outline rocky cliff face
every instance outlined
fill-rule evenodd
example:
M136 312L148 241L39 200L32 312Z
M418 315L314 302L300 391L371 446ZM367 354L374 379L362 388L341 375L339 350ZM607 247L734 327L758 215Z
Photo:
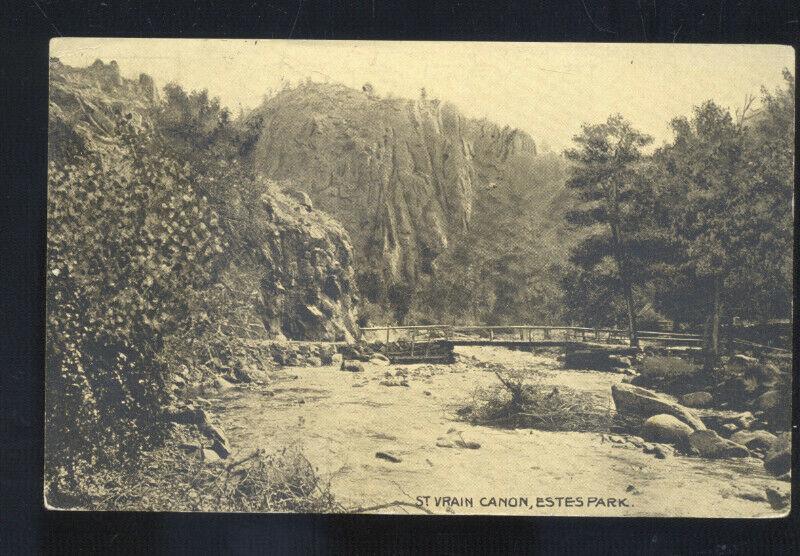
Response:
M260 196L262 217L258 220L263 229L260 251L254 254L254 260L261 275L257 308L262 321L272 337L286 337L292 339L351 340L354 329L356 294L352 267L353 253L347 234L337 222L316 210L307 202L299 203L287 194L273 189Z
M267 337L312 340L346 340L351 338L355 328L355 305L357 298L353 275L353 251L346 232L338 223L314 207L296 191L283 191L275 184L266 184L256 203L247 203L248 220L243 239L246 247L230 254L221 278L237 296L238 314L225 316L238 321L263 323L263 332ZM133 122L140 128L156 128L154 114L161 101L150 77L143 75L137 80L123 79L115 62L107 64L98 61L88 68L71 68L54 59L50 63L49 141L51 162L60 167L74 160L92 160L101 166L115 164L121 145L116 123L121 118ZM232 188L236 184L222 184Z
M477 176L472 160L476 154L502 163L512 152L522 149L535 150L532 140L520 132L493 128L487 121L479 126L466 120L450 105L427 99L409 100L376 97L369 88L358 91L339 85L309 83L280 93L250 115L248 124L257 136L249 158L256 169L272 178L311 185L307 191L315 203L341 221L354 238L358 257L379 268L388 279L413 280L419 272L429 271L432 261L446 247L452 235L465 231L472 216Z

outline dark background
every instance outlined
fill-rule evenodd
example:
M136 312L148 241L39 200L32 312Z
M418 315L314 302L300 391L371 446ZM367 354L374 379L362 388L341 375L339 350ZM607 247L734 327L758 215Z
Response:
M798 513L785 520L735 520L443 517L210 515L47 512L42 508L42 452L47 86L48 39L59 36L196 37L546 41L772 43L797 44L798 2L790 0L764 1L640 0L620 1L560 0L499 3L473 6L466 2L430 1L417 7L403 2L292 1L202 2L123 0L87 1L7 0L0 5L2 134L0 138L0 285L0 393L0 482L0 550L5 553L143 552L304 553L313 552L448 553L601 552L732 554L789 550L798 542ZM793 497L796 509L798 489L795 481ZM798 399L795 388L795 419Z

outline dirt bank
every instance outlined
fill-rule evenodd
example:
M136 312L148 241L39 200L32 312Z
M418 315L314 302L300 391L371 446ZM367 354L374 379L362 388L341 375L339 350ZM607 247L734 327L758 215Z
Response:
M596 433L506 430L470 425L459 420L455 410L478 388L496 383L495 374L480 367L480 360L543 374L545 382L588 391L598 396L598 403L612 404L609 387L623 376L611 373L560 370L554 358L494 348L463 348L461 362L454 365L378 365L366 363L364 373L348 373L332 367L282 369L270 387L230 390L211 401L235 451L245 452L261 446L273 451L287 445L299 445L324 479L329 480L336 498L347 508L366 508L398 500L411 503L427 495L427 509L435 513L456 513L534 515L685 516L748 517L777 515L763 496L766 486L787 490L790 485L766 474L758 459L714 460L677 456L659 460L635 448L618 446ZM452 427L462 432L463 440L480 443L479 449L445 448L435 445ZM396 506L383 512L420 512L416 507ZM376 457L376 452L384 452L399 462ZM457 500L458 504L445 504L443 497Z

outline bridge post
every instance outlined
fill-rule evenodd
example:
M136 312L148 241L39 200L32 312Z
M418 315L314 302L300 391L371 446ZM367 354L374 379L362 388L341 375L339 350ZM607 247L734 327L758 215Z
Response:
M386 334L385 355L388 359L389 351L390 328L389 326L388 326L387 325Z
M489 330L490 337L490 341L494 341L494 330L492 329Z

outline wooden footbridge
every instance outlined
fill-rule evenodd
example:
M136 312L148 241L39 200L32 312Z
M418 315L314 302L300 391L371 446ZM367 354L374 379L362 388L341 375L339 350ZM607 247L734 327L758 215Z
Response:
M551 347L562 347L569 350L587 349L622 355L638 352L641 347L631 346L628 330L546 325L500 325L496 326L446 325L388 326L364 327L359 330L361 341L382 347L386 356L397 362L435 360L441 359L443 351L451 353L454 346L500 346L515 349L531 349ZM640 345L700 347L702 343L701 335L654 331L639 331L638 336Z

